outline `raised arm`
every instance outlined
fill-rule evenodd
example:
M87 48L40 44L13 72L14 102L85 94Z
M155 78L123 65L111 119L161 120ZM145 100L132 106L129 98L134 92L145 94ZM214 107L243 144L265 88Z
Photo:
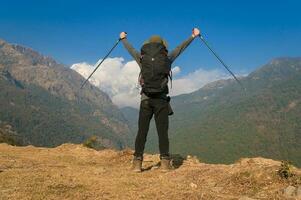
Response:
M200 33L199 29L195 28L194 28L192 32L192 35L186 40L181 44L178 46L168 55L171 62L175 62L173 61L187 48L194 39L194 38L200 34Z
M121 32L120 34L120 38L124 46L130 54L138 64L141 69L141 65L140 60L141 55L128 41L126 37L128 35L124 32Z

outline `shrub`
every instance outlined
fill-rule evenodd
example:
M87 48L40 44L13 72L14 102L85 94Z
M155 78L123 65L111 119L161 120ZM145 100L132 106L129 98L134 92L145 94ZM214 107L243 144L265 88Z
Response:
M281 164L280 169L278 171L279 176L282 178L288 179L289 178L293 176L294 175L292 171L292 166L290 162L288 161L282 161Z
M83 146L88 147L86 148L91 148L97 150L105 149L105 148L102 143L102 140L98 137L94 135L88 138L88 139L84 141Z

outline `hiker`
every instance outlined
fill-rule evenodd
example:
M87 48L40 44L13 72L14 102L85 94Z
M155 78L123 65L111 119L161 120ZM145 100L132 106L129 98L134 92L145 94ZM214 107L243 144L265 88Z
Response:
M135 149L133 163L133 171L137 172L141 172L142 168L143 154L151 118L154 114L159 140L159 145L161 165L160 168L165 171L171 169L170 161L168 131L169 122L168 115L173 114L169 103L170 97L166 95L169 93L168 84L168 78L171 78L171 65L175 60L189 45L200 33L199 29L194 28L191 36L171 52L168 52L168 45L166 41L158 35L154 35L144 42L140 52L134 49L127 39L127 32L120 32L120 38L124 46L139 65L141 72L139 76L139 82L142 88L141 93L141 99L138 124L138 131L135 142Z

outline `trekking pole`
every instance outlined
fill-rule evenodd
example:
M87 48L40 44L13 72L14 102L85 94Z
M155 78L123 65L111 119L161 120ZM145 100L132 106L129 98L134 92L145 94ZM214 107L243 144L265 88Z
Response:
M200 35L199 36L202 41L207 47L214 55L221 63L234 78L237 81L244 91L246 91L246 89L243 85L235 75L223 61L215 52L209 45L203 37L204 36Z
M89 76L83 83L81 86L81 90L83 87L86 83L91 77L98 68L110 54L112 52L122 39L120 38L119 38L114 45L102 60L98 65L97 63L97 65L93 71Z

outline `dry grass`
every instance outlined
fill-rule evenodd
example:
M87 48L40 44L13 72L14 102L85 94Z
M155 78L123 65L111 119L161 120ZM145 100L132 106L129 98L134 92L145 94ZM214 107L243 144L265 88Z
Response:
M262 158L242 159L233 165L216 165L200 163L194 157L184 160L176 160L178 168L170 172L164 173L154 167L159 163L158 155L145 155L144 172L136 174L130 171L132 155L132 150L119 151L109 150L96 151L79 145L65 144L56 148L15 147L0 143L0 199L69 199L193 199L238 199L243 196L258 199L285 199L282 195L284 188L291 184L290 180L281 179L277 172L281 164L280 162ZM295 174L300 174L300 169L293 168Z

